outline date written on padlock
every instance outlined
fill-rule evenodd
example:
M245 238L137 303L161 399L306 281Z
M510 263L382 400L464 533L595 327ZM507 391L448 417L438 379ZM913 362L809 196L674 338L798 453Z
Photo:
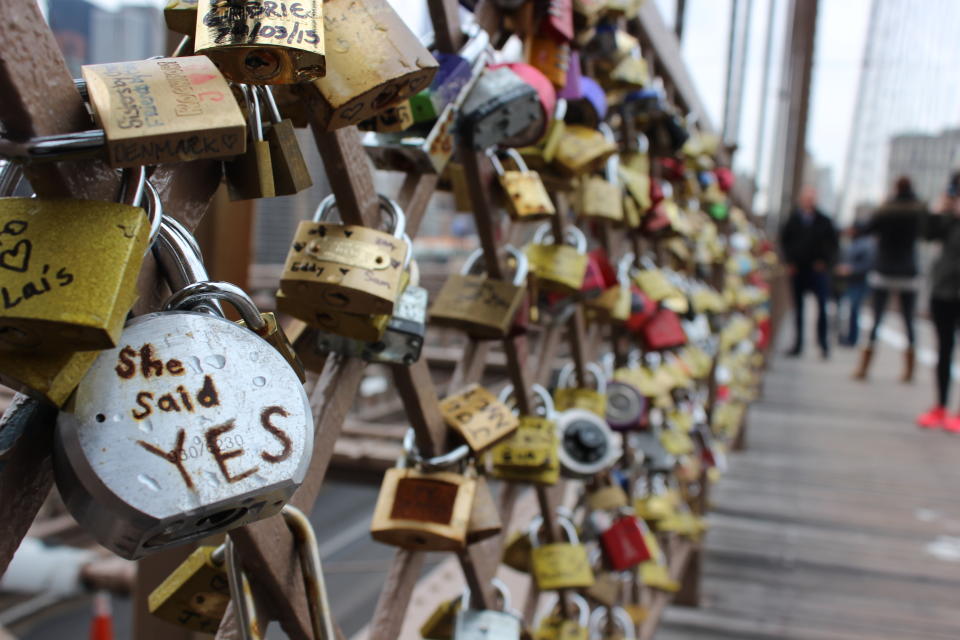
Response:
M109 164L117 168L234 156L245 152L246 127L243 115L228 85L218 70L206 56L191 56L82 66L82 70L95 120L104 129Z
M474 452L481 452L509 436L517 429L519 421L507 405L497 399L494 395L478 384L472 384L461 391L440 401L439 406L446 423L461 434Z

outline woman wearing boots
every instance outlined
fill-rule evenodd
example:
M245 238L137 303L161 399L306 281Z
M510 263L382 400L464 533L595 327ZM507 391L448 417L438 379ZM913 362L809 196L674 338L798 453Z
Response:
M920 282L917 255L917 247L926 213L925 205L916 198L909 178L902 176L896 180L893 197L876 210L867 226L867 232L876 235L876 264L867 278L873 293L873 307L874 321L868 344L862 353L859 365L853 377L859 380L866 379L876 346L877 334L891 296L897 294L908 340L901 382L912 382L915 359L914 315Z
M927 428L941 428L960 434L960 414L949 415L946 409L948 399L956 331L960 318L960 172L952 177L950 187L938 208L940 215L930 216L925 226L925 237L941 242L941 252L932 269L930 311L936 330L938 343L937 384L937 405L917 418L917 425Z

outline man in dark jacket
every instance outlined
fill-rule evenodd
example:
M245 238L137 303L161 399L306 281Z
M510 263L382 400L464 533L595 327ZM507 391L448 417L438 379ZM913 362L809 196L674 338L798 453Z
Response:
M819 345L824 358L829 357L829 343L827 333L827 304L830 286L830 270L836 258L838 247L838 236L833 222L816 207L817 193L811 186L804 186L800 194L797 207L792 211L781 232L781 247L791 277L794 299L795 325L795 343L788 355L799 356L803 349L804 296L811 291L816 297L818 305L817 334Z

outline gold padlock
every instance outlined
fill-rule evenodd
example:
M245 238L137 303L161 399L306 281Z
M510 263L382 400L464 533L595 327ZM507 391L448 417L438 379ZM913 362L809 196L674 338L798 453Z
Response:
M561 40L548 33L536 33L530 32L527 37L524 49L526 53L527 62L537 69L558 89L563 87L566 83L571 53L570 43Z
M629 502L628 496L622 487L616 484L608 484L594 489L587 496L587 505L590 510L612 511L624 508L628 506Z
M264 138L260 98L253 85L239 85L239 89L243 95L247 106L249 139L246 145L246 151L233 159L224 163L224 172L230 199L235 201L251 199L270 198L275 196L274 172L270 145Z
M455 622L457 613L459 610L462 597L458 595L457 597L443 602L435 609L427 620L421 626L419 631L422 638L432 640L453 640Z
M199 546L162 582L148 595L148 609L151 614L179 626L199 632L213 634L218 628L230 599L229 587L224 562L224 546Z
M540 401L539 415L519 415L519 424L514 434L493 448L490 456L492 464L491 473L494 477L511 482L521 482L547 486L555 484L559 477L560 466L559 457L559 443L552 399L546 389L536 383L530 389ZM500 401L508 403L513 391L512 385L508 385L501 391Z
M196 27L196 17L199 0L169 0L164 9L164 18L168 29L180 34L191 38L195 35Z
M594 578L586 549L580 542L575 528L568 518L558 515L557 520L568 541L543 545L540 541L540 530L542 526L542 519L534 519L528 531L532 545L531 558L532 571L537 587L541 591L588 588L593 584Z
M619 165L619 158L618 154L612 154L606 161L604 176L588 175L581 177L575 200L575 209L579 217L616 224L620 224L624 221L623 200L623 190L620 184L618 175ZM612 129L603 122L601 129L608 140L615 142Z
M318 329L347 338L368 342L374 342L380 339L385 332L391 316L387 314L354 314L329 308L317 308L285 295L282 291L277 291L276 296L277 310L304 321L312 329Z
M575 367L573 362L568 362L561 368L558 379L558 386L554 394L554 403L557 411L564 411L577 408L589 410L599 416L604 417L606 413L606 377L601 367L595 363L587 363L586 370L594 377L595 389L585 387L586 381L578 381L578 386L570 386L575 374Z
M290 119L282 118L271 88L267 86L259 86L258 89L270 123L265 129L263 136L268 144L271 158L272 178L275 196L293 195L311 187L313 184L295 133L293 123Z
M289 312L310 324L318 324L314 314L304 317L296 312L308 309L318 312L339 313L344 312L357 315L388 315L393 313L395 303L402 290L401 284L412 249L404 239L405 216L397 204L386 196L380 196L381 207L393 217L392 233L356 226L330 222L325 219L335 211L336 201L332 194L321 202L312 221L304 221L299 224L281 277L281 291L288 300L296 305Z
M538 173L528 169L520 153L513 149L507 149L502 152L507 154L517 166L517 170L505 170L494 147L485 151L497 173L499 182L505 193L506 210L513 220L530 221L548 218L556 213L553 203Z
M261 312L260 317L263 322L262 326L250 328L281 354L285 358L297 375L301 382L305 382L305 370L304 365L286 333L279 324L274 313L270 312ZM242 326L248 326L241 320L237 322Z
M542 618L534 635L534 640L588 640L589 634L589 605L583 597L576 593L569 593L567 598L577 608L578 614L575 620L566 618L556 609Z
M499 534L502 529L502 524L498 509L486 479L483 475L479 475L476 480L476 489L467 532L467 543L472 544Z
M600 131L581 125L567 124L558 143L556 154L554 160L554 165L564 172L570 175L580 175L598 170L603 166L608 157L617 151L617 145L607 140Z
M530 243L524 249L532 270L543 289L566 295L573 295L579 293L582 287L588 264L586 238L581 230L569 225L565 231L565 239L569 244L554 244L550 223L539 226Z
M425 551L457 551L465 548L476 488L476 480L454 472L431 470L457 465L469 455L469 447L462 445L452 452L429 459L422 459L416 451L412 429L404 439L405 464L410 463L419 468L394 467L385 473L371 523L371 535L377 541L406 549Z
M517 428L519 422L508 406L483 387L475 383L440 401L439 407L446 423L460 434L475 453L480 453L512 434Z
M409 98L429 86L438 68L438 63L386 0L365 0L362 4L345 0L329 0L324 3L326 36L330 45L327 51L327 71L325 76L297 88L310 111L313 125L328 131L356 124Z
M305 82L324 75L326 71L325 51L324 4L321 0L309 0L266 2L258 0L240 3L217 0L200 0L196 17L195 52L209 56L228 79L239 83L262 84L292 84Z
M108 164L115 167L129 167L233 156L245 152L246 127L243 115L228 85L218 70L205 55L91 65L86 65L81 68L95 121L104 131Z
M466 260L460 274L451 275L445 282L430 308L430 324L434 326L459 329L476 339L495 339L507 337L524 296L528 269L528 261L526 255L508 244L504 249L516 261L513 281L509 282L471 273L483 256L482 248L475 250Z

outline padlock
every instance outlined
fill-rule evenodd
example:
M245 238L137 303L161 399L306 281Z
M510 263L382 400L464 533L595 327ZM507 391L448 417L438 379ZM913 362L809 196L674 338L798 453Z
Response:
M528 34L524 48L527 61L541 72L558 89L565 85L570 64L571 50L570 43L557 38L553 34L540 32Z
M586 496L587 507L592 511L607 511L620 509L628 506L629 502L627 495L623 488L619 484L611 483L593 488Z
M495 638L499 640L520 640L522 623L518 613L511 610L509 592L501 580L494 578L493 585L500 596L502 602L500 610L491 609L479 610L470 608L470 592L469 587L464 593L461 600L459 609L456 614L453 640L486 640Z
M602 87L591 77L584 76L581 80L582 98L568 100L565 121L570 125L585 127L592 130L596 130L604 120L608 109L606 94ZM596 142L584 141L584 145L588 146Z
M600 131L585 126L568 123L558 144L554 163L560 170L569 175L581 175L591 173L601 168L609 157L617 151L617 145L607 140ZM568 102L568 114L572 103Z
M595 388L586 387L586 381L577 381L578 386L571 386L576 370L573 362L568 362L561 369L558 376L557 388L554 393L554 402L556 410L560 412L576 408L587 410L599 416L604 416L606 412L606 393L607 383L606 376L599 365L592 363L586 364L586 370L594 379Z
M421 626L419 630L421 637L428 640L453 640L454 627L456 619L456 615L459 610L462 597L458 596L454 598L443 602L437 607L426 621Z
M619 606L609 607L601 606L592 610L589 617L590 640L635 640L635 627L633 621L624 608ZM612 635L606 633L611 620L618 630Z
M252 199L271 198L276 195L271 147L270 143L265 139L262 120L260 96L254 85L239 85L239 90L243 95L247 106L249 139L246 145L246 151L233 159L224 163L224 173L230 199L235 201Z
M607 383L606 394L607 403L605 415L607 422L612 429L619 431L626 431L644 429L647 425L648 402L646 397L633 385L621 380L615 380Z
M454 394L447 397L440 401L439 408L446 424L461 435L474 453L481 453L512 434L517 429L519 421L507 405L486 389L478 384L474 383Z
M534 87L525 81L513 70L507 66L499 66L495 68L488 67L476 82L462 105L457 128L464 142L479 151L497 145L504 144L507 140L524 132L533 131L532 139L515 145L523 146L537 140L542 135L547 123L540 97Z
M586 590L586 596L600 604L606 606L614 606L621 601L621 594L624 585L624 581L619 572L613 572L601 567L595 566L595 581L593 586ZM598 551L596 557L599 560L600 555ZM591 553L591 560L595 557Z
M297 90L309 109L312 126L329 131L353 125L374 116L381 111L404 101L429 86L438 69L438 63L386 0L366 0L361 4L345 0L328 0L324 5L324 22L328 46L326 76L298 85Z
M404 456L400 461L401 466L388 469L384 475L371 523L371 536L379 542L411 550L428 551L457 551L465 548L477 481L460 473L438 470L458 465L469 455L468 445L463 445L445 454L427 459L421 457L415 445L412 428L404 438Z
M472 60L462 55L439 52L434 52L434 56L438 62L438 70L429 87L412 96L409 101L412 119L416 123L430 122L438 119L447 105L453 103L472 78ZM470 52L474 51L474 45L470 45Z
M99 141L105 143L108 164L115 167L130 167L234 156L245 151L246 129L245 119L227 83L214 65L205 55L175 58L154 58L140 61L87 65L81 68L94 119L103 131Z
M312 453L313 425L309 403L297 376L285 359L253 332L222 318L177 307L196 296L225 297L251 326L257 324L260 313L243 291L225 283L197 282L178 291L166 303L166 311L144 315L129 321L117 347L101 353L58 418L54 442L54 469L59 489L70 512L101 544L130 560L264 518L277 513L303 480ZM178 257L190 260L186 250Z
M557 413L557 429L559 433L560 445L558 454L563 475L573 478L587 478L612 466L623 455L619 437L609 427L603 418L588 410L576 408Z
M453 153L456 143L457 123L462 105L483 73L489 58L489 33L475 25L466 32L467 41L457 54L470 64L470 76L460 88L455 98L445 106L427 132L417 136L409 131L398 134L366 133L363 137L363 145L378 169L442 174Z
M169 0L164 9L164 18L168 29L180 34L191 38L195 35L196 27L196 17L199 0Z
M503 550L502 563L520 572L527 573L531 573L531 566L530 566L532 546L528 534L524 531L515 531L509 538L504 546Z
M365 121L357 126L361 129L389 133L406 131L415 123L410 101L404 101L387 108L377 113L375 117Z
M610 568L615 571L625 571L634 567L645 561L649 560L652 556L646 545L642 531L632 510L624 508L620 510L619 516L612 519L605 513L595 513L595 518L603 521L600 525L602 531L598 537L605 561Z
M1 277L3 298L23 305L41 323L35 329L23 323L30 319L7 315L1 316L0 383L57 406L62 405L98 356L97 350L71 351L73 342L59 343L66 349L47 353L40 346L56 343L56 333L91 340L124 317L136 298L135 282L145 246L156 236L162 214L160 199L152 184L145 180L145 170L140 168L123 176L121 198L127 205L75 200L17 199L0 199L0 203L22 201L25 209L4 223L4 233L15 237L24 233L33 225L33 231L4 252L0 259L10 273ZM86 238L89 244L110 252L110 276L90 255L79 264L57 264L64 254L73 255L74 249L66 250L49 243L66 230L74 241ZM70 294L58 299L58 306L37 308L26 300L50 291L50 279L59 285L54 295ZM32 284L10 277L15 273L29 274L38 279ZM47 235L47 244L32 248L34 233ZM75 281L84 288L80 295L69 286ZM113 340L108 332L99 339ZM145 220L141 206L145 207L149 221ZM82 311L91 301L95 303L91 309ZM30 214L34 219L23 220L23 214ZM66 321L82 323L72 328ZM70 308L79 314L64 315ZM50 276L48 266L58 267ZM31 256L35 260L33 270L29 265Z
M594 578L585 547L581 544L574 525L568 518L558 515L556 520L568 541L541 545L540 530L542 523L532 522L528 532L532 546L531 557L532 572L538 589L542 591L587 588L592 585Z
M583 77L580 54L577 50L571 50L569 60L566 77L563 86L558 89L557 95L558 99L565 99L576 100L583 97L582 79Z
M286 333L279 324L274 312L264 312L260 314L261 323L248 327L244 320L239 321L238 325L250 328L281 354L297 375L301 382L305 382L305 375L304 366Z
M492 468L491 472L494 477L513 482L526 482L539 485L554 485L559 477L558 443L554 409L552 399L546 389L535 383L531 389L540 404L535 415L519 415L519 425L513 435L494 447L491 453ZM499 401L509 404L513 391L513 385L508 385L500 392Z
M579 217L616 224L620 224L624 221L623 200L623 190L619 181L619 155L612 154L607 158L603 177L592 175L582 176L577 193L576 210ZM606 139L616 144L611 127L603 123L601 128Z
M512 220L530 221L548 218L556 213L553 203L538 173L529 170L521 155L514 149L506 149L502 152L510 157L516 165L516 170L505 170L501 162L496 149L492 148L485 151L493 165L505 194L506 209Z
M659 307L641 328L641 334L647 349L658 350L680 347L687 343L687 338L679 318L675 312L664 307Z
M471 273L483 257L482 249L475 250L466 260L459 274L449 276L430 308L430 322L432 326L461 329L474 339L500 339L508 336L518 310L523 300L527 278L528 262L526 255L508 244L504 250L516 261L513 281L505 281Z
M266 624L261 624L248 577L242 567L242 562L239 554L232 540L228 538L225 544L225 564L231 600L233 604L239 630L238 637L242 640L265 640Z
M266 111L270 123L263 132L263 136L269 146L274 192L276 196L293 195L311 187L313 183L301 151L291 120L282 118L270 86L256 87Z
M546 223L537 228L531 241L524 250L539 284L544 290L565 295L573 295L580 292L587 267L586 238L581 230L573 226L566 227L564 234L565 244L554 244L550 223Z
M324 3L317 0L303 0L291 3L285 1L269 4L263 2L235 3L216 0L200 0L196 17L195 52L209 57L228 79L238 83L261 84L293 84L306 82L326 75Z
M312 221L302 221L298 227L285 264L280 286L288 307L282 308L278 298L278 308L312 325L331 330L330 325L324 326L316 316L326 311L350 313L356 315L390 315L401 292L401 281L412 249L404 239L405 216L397 204L386 196L380 196L381 207L392 216L392 233L359 226L348 225L326 221L336 208L335 196L331 194L320 203ZM384 329L388 318L383 318Z
M588 640L589 606L586 600L579 593L572 592L566 595L569 602L573 603L577 610L577 619L573 620L566 618L555 608L540 620L533 640Z
M473 504L467 531L467 543L471 544L484 540L499 534L502 529L502 523L498 509L489 486L484 475L478 475L476 479L476 486Z
M169 622L198 632L214 634L218 628L230 599L229 587L225 566L225 546L206 545L199 547L148 595L148 609L151 614Z
M649 85L650 81L649 69L645 59L637 55L628 55L618 62L608 75L608 87L627 91L639 89Z

